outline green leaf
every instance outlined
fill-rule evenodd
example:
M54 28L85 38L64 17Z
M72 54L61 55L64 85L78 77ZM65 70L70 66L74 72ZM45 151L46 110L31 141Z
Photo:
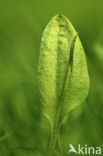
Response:
M57 15L50 21L45 30L42 37L40 53L38 69L38 74L40 98L43 112L50 122L51 123L53 135L52 138L56 136L61 123L61 122L67 114L69 112L83 102L86 97L88 93L89 85L89 79L86 60L84 51L81 43L76 31L75 30L70 22L65 16L61 15Z

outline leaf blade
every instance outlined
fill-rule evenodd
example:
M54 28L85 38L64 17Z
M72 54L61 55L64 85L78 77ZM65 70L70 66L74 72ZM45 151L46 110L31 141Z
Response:
M66 113L67 113L78 105L83 102L83 101L86 97L88 93L89 83L89 79L86 60L83 48L77 33L67 18L62 15L57 15L50 21L45 30L43 36L41 44L40 56L39 61L38 69L39 89L43 112L47 117L51 123L52 127L55 125L55 120L62 120L64 117ZM64 99L62 102L62 95ZM68 80L70 81L68 86ZM69 70L69 74L67 74L68 72ZM65 96L64 94L65 91Z

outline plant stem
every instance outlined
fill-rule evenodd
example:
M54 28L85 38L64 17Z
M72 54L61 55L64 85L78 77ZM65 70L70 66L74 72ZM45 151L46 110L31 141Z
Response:
M56 126L53 127L55 127L52 133L51 138L49 149L48 154L48 156L52 156L55 149L55 148L58 138L60 127L61 124L58 122L57 122Z

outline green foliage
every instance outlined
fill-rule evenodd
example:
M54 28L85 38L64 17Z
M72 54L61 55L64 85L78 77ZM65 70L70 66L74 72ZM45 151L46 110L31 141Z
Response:
M83 102L86 97L88 93L89 85L89 79L86 60L83 48L76 31L75 31L73 27L67 18L62 15L57 15L50 21L45 30L42 38L40 54L38 72L39 88L40 96L43 112L45 115L49 120L51 124L52 130L52 139L51 146L54 146L56 143L56 138L58 135L58 130L62 121L67 114L69 112Z
M75 27L82 42L83 46L85 50L87 60L90 79L90 87L89 94L84 104L80 105L75 109L69 112L69 116L63 121L63 125L60 130L59 134L59 138L61 141L61 145L59 148L59 140L58 145L55 149L56 156L67 156L68 154L69 144L72 144L76 146L80 144L84 146L86 144L89 146L99 146L103 147L103 75L103 57L102 52L103 46L103 20L101 20L103 16L103 0L77 0L79 1L71 0L70 1L64 0L33 0L30 1L26 0L0 0L0 156L45 156L50 142L50 126L47 119L43 116L39 107L40 105L39 99L37 91L37 69L39 56L40 42L41 36L47 22L56 14L63 14L70 19L70 20Z

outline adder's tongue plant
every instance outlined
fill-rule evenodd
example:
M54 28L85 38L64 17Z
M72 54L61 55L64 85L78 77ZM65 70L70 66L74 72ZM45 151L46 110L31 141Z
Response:
M49 155L52 155L52 153L56 144L60 126L62 122L62 121L69 112L83 102L86 97L88 93L89 85L89 79L86 60L85 54L80 40L77 33L70 22L65 16L61 15L54 16L47 26L43 34L42 40L41 43L40 55L38 69L38 77L40 98L42 110L44 114L48 119L50 122L52 130L52 135L51 139Z

